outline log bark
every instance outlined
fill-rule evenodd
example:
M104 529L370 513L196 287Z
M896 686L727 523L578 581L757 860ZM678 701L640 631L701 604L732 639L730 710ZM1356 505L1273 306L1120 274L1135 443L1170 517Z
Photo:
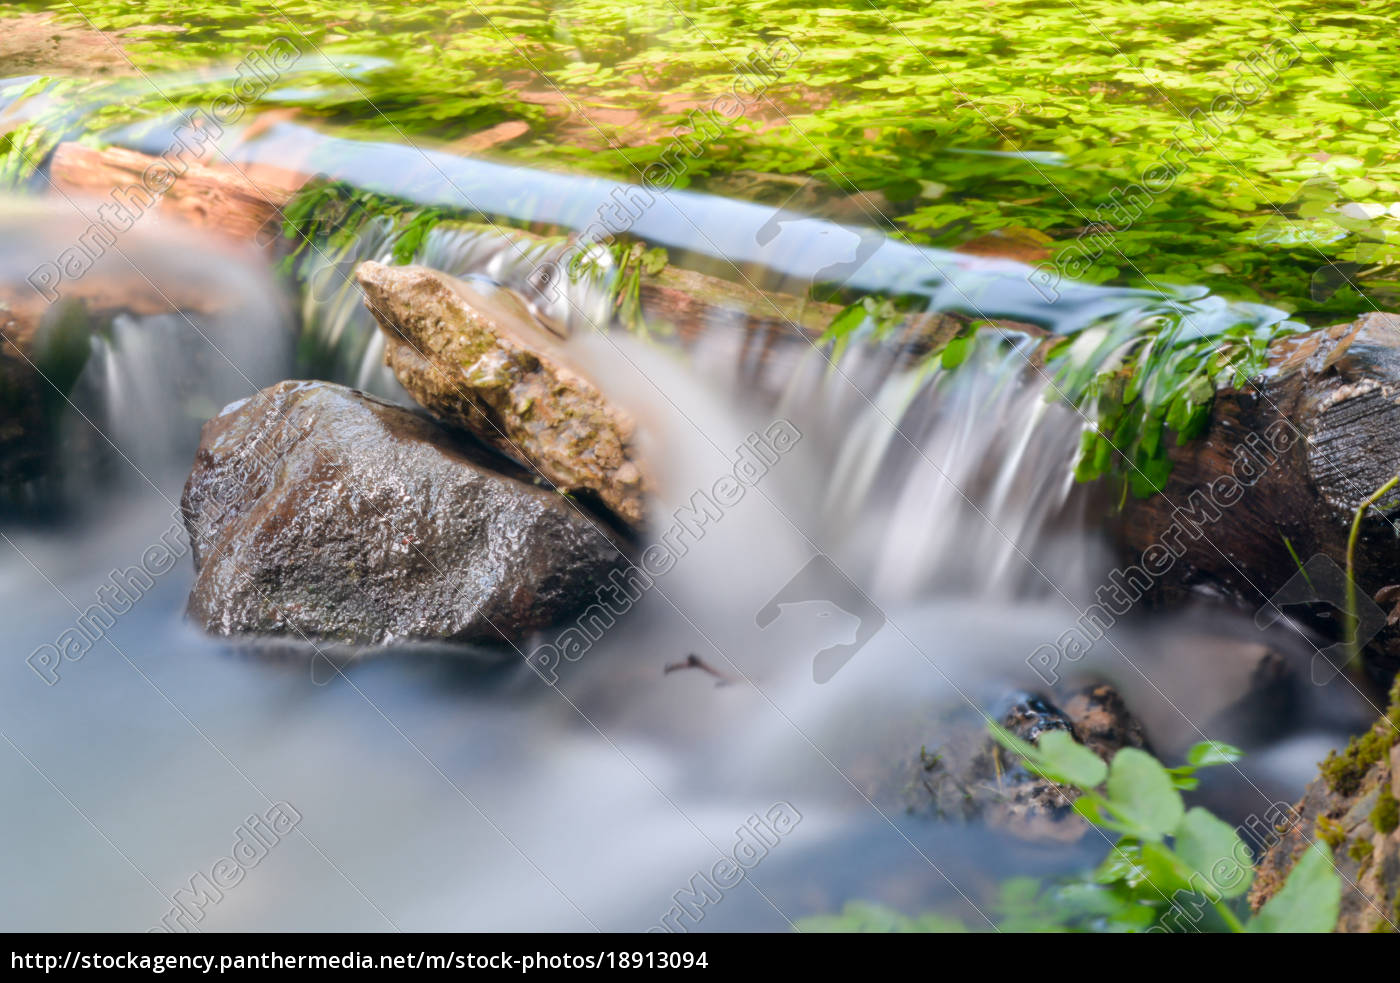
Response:
M144 214L147 209L237 241L252 241L279 213L308 177L262 164L210 165L182 158L170 161L119 147L96 149L68 141L57 146L48 173L56 191L70 195L115 200L129 212Z
M162 159L119 147L96 149L69 142L58 146L49 169L54 188L66 194L139 203L193 227L239 242L253 241L271 251L287 245L279 236L267 236L267 230L276 228L281 210L312 176L293 169L254 164L224 165L193 162L172 181L161 180ZM673 327L681 344L687 347L722 334L721 343L733 344L736 353L764 365L779 352L788 353L809 347L841 308L788 295L760 291L715 277L671 266L643 276L641 287L642 310L647 318ZM892 343L915 354L942 343L968 322L957 315L922 315L909 318ZM507 233L527 242L538 242L540 237L514 228ZM1009 329L1036 331L1033 326L1005 323Z
M1283 589L1322 633L1339 637L1341 624L1334 610L1329 621L1325 608L1340 606L1335 595L1309 601L1296 588L1310 579L1317 595L1335 594L1334 585L1320 583L1329 570L1345 570L1348 540L1357 508L1400 470L1400 315L1372 313L1347 324L1281 340L1270 351L1271 369L1255 386L1218 392L1206 434L1171 450L1173 468L1164 493L1126 506L1115 529L1122 554L1148 575L1138 579L1149 602L1170 603L1194 594L1216 595L1255 610ZM1383 608L1386 622L1399 612L1400 548L1396 522L1400 515L1393 495L1365 512L1355 556L1355 569L1362 600ZM1377 679L1387 678L1400 664L1400 630L1383 622L1368 648Z
M1328 845L1344 886L1336 932L1400 932L1400 803L1395 794L1400 791L1400 684L1390 693L1390 708L1368 733L1354 740L1344 751L1330 755L1293 810L1274 818L1278 834L1259 862L1258 875L1250 893L1250 903L1256 911L1281 889L1307 846L1320 841Z

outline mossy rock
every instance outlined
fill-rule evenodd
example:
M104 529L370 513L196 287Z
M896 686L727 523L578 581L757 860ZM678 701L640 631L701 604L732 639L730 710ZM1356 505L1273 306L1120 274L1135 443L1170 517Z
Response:
M1393 932L1400 928L1400 801L1393 795L1400 778L1400 678L1390 691L1390 707L1371 730L1352 741L1344 751L1330 755L1296 807L1293 823L1278 831L1278 837L1261 859L1250 901L1256 910L1280 888L1291 868L1309 842L1320 839L1333 848L1334 860L1345 885L1337 930L1344 932Z

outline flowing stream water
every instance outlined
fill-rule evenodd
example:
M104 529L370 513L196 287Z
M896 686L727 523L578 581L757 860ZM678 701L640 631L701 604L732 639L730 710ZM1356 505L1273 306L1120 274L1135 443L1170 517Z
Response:
M857 345L835 360L801 349L757 387L719 334L686 352L592 329L599 298L572 292L550 314L573 325L572 353L604 389L638 415L660 476L657 537L780 420L802 435L719 517L675 539L675 563L549 685L516 655L499 662L388 651L339 670L310 655L267 658L206 639L182 618L193 570L186 552L90 648L46 678L25 659L58 638L157 542L183 542L176 510L203 419L263 386L309 372L403 401L347 272L355 260L388 258L385 229L369 227L318 289L290 297L260 259L182 237L149 220L124 236L93 273L238 298L215 316L122 316L98 336L64 415L65 483L52 501L30 502L0 523L0 580L8 658L0 662L6 830L0 915L13 930L156 928L173 895L229 853L246 821L284 802L302 818L207 913L202 929L643 930L660 923L695 878L738 849L761 858L686 928L771 930L865 897L913 911L940 905L978 926L999 878L1077 868L1107 846L1092 832L1078 847L1041 846L909 813L902 804L920 746L937 744L941 717L1041 687L1026 658L1067 631L1113 562L1099 531L1105 506L1070 473L1084 418L1052 397L1023 344L980 343L956 372L922 369ZM1294 722L1266 733L1213 731L1245 683L1220 653L1258 640L1247 621L1196 611L1117 626L1077 668L1116 683L1165 757L1206 736L1241 740L1252 753L1203 791L1236 821L1296 794L1358 716L1342 697L1307 688ZM315 159L314 169L371 189L460 208L465 198L499 219L581 230L615 185L381 144L356 144L281 125L237 151L244 160ZM992 314L1067 331L1140 319L1183 305L1205 332L1214 321L1283 315L1206 297L1067 285L1052 309L1015 263L978 261L880 239L849 285L926 295L930 309ZM809 282L873 233L790 215L764 246L758 244L773 209L684 193L661 196L631 230L692 268L723 272L728 263L767 288ZM41 211L15 206L0 238L0 276L17 285L82 232L81 204L58 198ZM438 228L416 258L444 271L527 292L533 263L486 235ZM664 669L694 653L720 675ZM839 666L820 654L845 645Z

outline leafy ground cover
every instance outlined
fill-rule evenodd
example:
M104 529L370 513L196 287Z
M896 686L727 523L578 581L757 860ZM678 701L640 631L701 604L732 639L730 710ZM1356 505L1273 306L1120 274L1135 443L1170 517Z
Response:
M752 174L809 176L836 189L868 191L881 210L865 216L917 241L946 246L1011 243L1061 276L1116 283L1199 283L1229 297L1273 302L1312 321L1326 321L1393 304L1400 289L1400 171L1397 166L1399 63L1390 49L1400 1L1356 5L1285 0L1246 7L1220 0L1126 4L1109 0L993 0L939 4L850 0L815 6L790 0L714 5L668 0L578 0L574 2L275 0L216 3L25 0L17 8L51 10L65 24L121 31L126 51L145 74L230 63L285 37L309 55L382 59L354 76L329 69L267 94L266 102L384 137L461 141L497 126L495 152L517 159L634 178L701 112L721 131L687 168L679 183L741 191ZM710 111L776 45L790 43L798 53L734 117ZM198 102L200 86L163 93L178 103ZM133 85L127 100L165 102Z

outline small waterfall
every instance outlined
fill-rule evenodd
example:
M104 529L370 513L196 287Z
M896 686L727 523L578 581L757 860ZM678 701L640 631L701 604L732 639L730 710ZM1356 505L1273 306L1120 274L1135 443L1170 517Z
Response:
M285 321L249 332L249 323L237 323L226 316L174 313L143 316L117 315L105 330L93 333L89 360L71 396L74 412L65 424L78 445L106 456L121 456L149 477L187 469L197 446L199 427L226 405L280 379L290 362L291 338ZM81 462L69 461L69 476L82 472ZM103 434L94 445L93 427Z
M1089 547L1094 533L1075 512L1093 491L1074 482L1073 468L1086 419L1060 397L1048 372L1030 362L1036 341L1023 335L987 331L978 336L963 364L948 370L936 363L901 361L898 353L855 347L832 363L825 352L811 351L791 374L778 408L823 443L823 486L816 505L834 549L865 578L871 595L883 603L902 604L927 596L983 596L1002 599L1036 599L1067 591L1091 574L1102 557ZM1055 570L1053 586L1038 570Z
M150 485L178 494L198 442L200 426L224 405L288 376L295 339L286 298L259 257L153 221L132 228L108 244L91 238L88 210L101 204L79 200L47 203L46 207L7 201L0 212L0 288L14 312L10 328L19 347L5 354L45 408L43 426L54 428L57 475L72 502L81 503L114 480L150 491Z
M384 344L352 273L363 261L393 262L397 236L393 220L382 215L368 220L346 249L330 249L326 243L311 243L297 274L302 283L302 357L310 367L358 388L389 398L406 398L383 361ZM543 318L576 331L610 323L609 299L598 278L565 279L546 295L537 288L538 273L548 264L551 244L523 240L500 228L445 221L432 228L412 257L414 263L475 281L479 289L507 288L517 293Z
M860 511L884 517L874 557L873 587L878 596L901 600L932 594L981 594L1004 598L1044 597L1055 589L1038 571L1054 570L1055 586L1071 581L1085 558L1084 540L1093 534L1073 523L1066 529L1064 512L1076 487L1072 472L1084 420L1070 407L1056 400L1048 378L1029 367L1029 342L1012 343L1010 351L990 337L979 344L966 365L953 372L936 370L927 378L892 379L905 401L904 413L895 414L874 403L856 426L876 434L887 445L882 464L872 467ZM1058 537L1067 533L1077 540L1073 549L1048 558Z
M1089 524L1076 521L1088 498L1069 472L1084 421L1029 364L1031 339L982 331L956 370L864 344L763 360L765 386L752 385L757 350L722 363L735 338L717 329L687 354L619 332L574 332L596 382L648 425L663 486L654 506L661 525L734 471L735 448L783 417L803 439L722 517L678 541L677 560L551 688L521 663L490 674L401 652L328 679L302 663L238 658L182 622L192 565L177 563L90 654L64 662L61 685L47 690L24 657L70 632L76 613L169 531L200 424L221 405L280 379L308 373L403 398L382 368L377 332L349 275L357 261L393 257L395 232L388 219L369 223L335 260L313 249L302 261L302 332L296 337L277 288L255 261L150 228L132 232L94 273L184 299L174 312L137 294L133 311L101 314L71 400L116 449L101 468L75 438L89 514L56 531L12 527L0 567L14 629L12 657L0 664L0 706L16 745L62 779L159 887L133 877L118 902L86 888L112 846L87 836L62 870L16 867L49 894L0 900L13 925L147 928L170 907L166 897L228 846L223 834L269 796L293 802L325 857L286 847L217 912L216 928L384 929L384 915L350 891L325 888L328 856L405 928L634 929L650 926L752 811L790 800L803 814L801 829L763 868L765 905L738 893L711 914L706 928L786 929L787 919L881 892L908 877L915 909L936 900L944 882L924 869L934 862L964 891L1014 873L1082 863L1059 846L1028 861L982 831L908 819L899 806L909 763L939 740L938 715L1031 683L1026 656L1072 624L1076 613L1036 572L1052 570L1062 591L1098 564ZM518 247L494 228L444 222L415 251L415 261L519 292L542 315L580 329L610 313L608 296L591 282L548 302L531 279L550 246ZM851 595L789 592L822 555L879 609L878 625L839 674L820 683L814 670L823 651L860 628ZM13 283L75 241L83 224L44 213L14 221L0 247ZM18 810L16 842L45 842L71 811L11 754L7 782L37 789L34 808ZM1140 659L1157 644L1166 665L1185 645L1162 623L1122 643ZM1212 681L1194 677L1140 702L1182 706ZM731 686L699 672L665 672L692 651L735 682ZM367 854L362 844L399 827L410 813L419 833ZM150 808L179 818L162 837L149 836ZM404 872L437 871L426 890ZM72 734L97 734L105 755Z

